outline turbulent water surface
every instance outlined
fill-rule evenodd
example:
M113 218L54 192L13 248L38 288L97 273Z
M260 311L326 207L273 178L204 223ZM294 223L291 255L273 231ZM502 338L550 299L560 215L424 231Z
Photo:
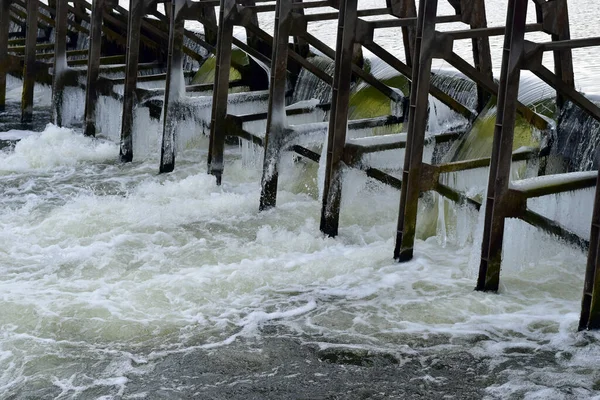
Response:
M470 398L581 399L600 398L599 335L577 331L586 255L518 221L508 221L500 294L474 292L482 221L475 210L454 206L425 195L418 221L438 229L436 235L422 231L413 261L399 265L392 260L399 193L366 178L362 173L349 171L345 177L340 235L331 239L319 233L319 185L323 169L287 155L283 161L277 208L258 213L262 159L259 150L245 146L228 148L223 186L205 173L207 138L196 138L179 150L175 173L157 175L158 123L149 123L138 113L137 149L135 163L118 164L117 132L102 132L108 139L85 139L78 130L39 125L34 130L15 124L15 108L2 113L1 145L13 144L0 150L0 399L161 399L249 399ZM587 236L593 190L539 199L530 206ZM487 174L485 170L447 178L472 193L480 192ZM105 103L106 117L118 126L118 105ZM81 106L73 102L71 114L81 115ZM48 98L47 89L37 93L39 98ZM46 107L36 111L48 120ZM264 104L253 104L248 109L264 108ZM18 82L9 81L9 88L18 88Z

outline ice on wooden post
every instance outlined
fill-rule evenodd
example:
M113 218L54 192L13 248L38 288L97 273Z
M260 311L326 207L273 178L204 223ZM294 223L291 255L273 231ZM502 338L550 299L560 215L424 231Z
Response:
M345 147L349 104L350 90L357 19L357 0L346 0L340 3L336 49L335 67L332 96L332 105L328 133L325 169L325 176L321 212L320 230L327 235L335 237L338 233L339 218L341 199L341 189L344 145Z
M106 0L93 0L92 4L90 33L87 69L86 90L85 112L84 133L87 136L96 136L96 107L98 99L97 84L99 74L102 37L103 11Z
M225 143L226 131L227 102L229 86L229 77L231 64L234 18L236 14L236 4L235 0L221 0L220 6L218 32L218 38L216 56L216 63L214 83L213 100L210 129L208 163L208 172L216 177L217 184L221 183L223 168L223 156Z
M9 62L8 57L9 30L10 20L10 8L11 0L0 0L0 110L5 109L6 97L6 80Z
M68 4L68 0L56 0L55 30L54 62L53 69L53 89L52 96L53 120L55 125L59 126L63 125L63 104L65 84L65 75L68 70L66 46L67 42Z
M178 12L184 3L184 0L177 0L172 3L170 15L169 43L167 69L167 77L163 107L163 136L161 149L160 174L174 171L176 146L175 129L177 124L180 102L185 93L185 82L183 78L183 55L182 51L183 39L183 27L184 21L178 18Z
M130 0L129 5L129 13L127 43L126 71L123 98L123 108L121 130L120 153L120 158L122 162L130 162L133 158L133 149L132 136L135 100L135 91L137 84L139 53L141 30L142 21L145 11L145 6L146 0Z
M23 74L23 88L21 106L21 122L31 122L33 118L33 103L36 68L36 46L38 30L38 21L37 23L39 2L38 0L28 0L27 5L26 30L26 39L25 56Z
M272 65L270 76L270 89L266 132L264 144L264 159L259 210L263 210L275 206L277 193L278 165L282 148L282 140L284 139L286 123L285 96L287 81L287 62L289 46L289 37L291 25L291 0L279 0L277 4L275 19L275 26Z

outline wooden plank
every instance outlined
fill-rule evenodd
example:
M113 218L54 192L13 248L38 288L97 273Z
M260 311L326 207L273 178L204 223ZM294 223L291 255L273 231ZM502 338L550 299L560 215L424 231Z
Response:
M39 0L28 0L27 5L26 34L26 44L25 59L23 73L23 88L21 104L21 122L31 122L33 119L33 107L34 91L36 72L36 46L38 30L38 17Z
M528 0L509 0L506 27L506 32L499 89L497 113L490 170L488 182L481 258L476 290L483 291L497 291L499 286L502 249L504 234L505 218L514 212L514 206L523 206L510 203L509 191L511 160L517 104L521 70L519 62L523 53Z
M121 126L120 155L121 162L131 162L133 158L133 130L134 118L135 96L135 90L137 86L139 56L141 29L142 21L144 14L144 0L130 0L129 5L128 24L126 69L124 86L122 119Z
M357 0L341 0L339 13L334 76L332 91L332 105L329 124L326 155L325 174L321 212L320 230L328 236L336 236L338 233L341 198L343 158L346 139L351 80L353 69L353 58L357 18Z
M84 134L87 136L95 136L96 132L96 108L98 97L97 88L97 84L100 68L100 63L102 36L102 29L105 0L93 0L92 4L91 25L90 29L88 61L87 66L86 93L86 97L84 117Z

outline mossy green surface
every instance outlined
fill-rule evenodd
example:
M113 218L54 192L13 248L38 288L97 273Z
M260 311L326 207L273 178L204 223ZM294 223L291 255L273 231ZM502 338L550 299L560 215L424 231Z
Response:
M192 84L205 84L214 82L216 63L216 57L212 56L208 57L193 78ZM248 65L249 61L247 55L240 50L232 50L232 65L241 65L243 66ZM237 69L231 66L229 80L236 80L241 78L241 72Z
M473 124L472 128L454 147L454 151L451 150L451 161L457 161L489 157L491 156L496 119L496 98L492 98L486 108L476 120ZM540 137L533 127L523 118L517 113L515 124L513 147L513 151L523 146L530 147L535 147L539 145Z
M356 119L371 118L390 115L392 113L391 104L391 100L377 89L371 86L358 83L356 88L351 95L349 103L349 119ZM408 86L409 82L407 78L401 75L400 75L381 81L388 86L396 88L404 93L408 93Z

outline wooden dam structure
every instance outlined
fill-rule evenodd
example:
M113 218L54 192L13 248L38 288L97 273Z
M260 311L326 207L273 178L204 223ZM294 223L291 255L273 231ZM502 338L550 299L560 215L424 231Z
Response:
M370 177L401 191L394 256L400 263L413 257L419 196L431 190L454 202L467 204L485 213L477 291L495 291L499 288L505 219L517 218L589 251L579 329L600 329L600 189L597 172L561 174L561 180L548 175L543 184L510 182L512 162L547 157L542 148L513 149L516 118L522 118L540 132L553 129L549 121L518 100L521 71L528 70L556 91L557 116L566 105L575 105L600 122L600 108L575 89L572 49L600 45L600 36L571 40L568 13L568 0L507 0L506 26L488 27L485 0L407 0L387 0L384 8L359 9L357 0L130 0L127 10L115 0L0 0L0 107L5 107L7 74L22 78L21 120L28 121L33 117L34 84L52 85L52 122L62 126L64 89L75 86L85 91L84 135L95 136L97 128L96 113L99 96L109 96L122 102L120 160L127 163L133 160L134 109L148 106L151 114L163 121L163 131L159 171L166 174L175 168L175 126L187 93L212 91L208 169L220 185L226 162L223 154L229 136L264 147L264 162L259 209L264 210L276 206L278 183L278 164L283 152L294 152L305 158L325 165L320 228L325 235L338 235L343 170L356 167ZM468 120L470 128L491 99L496 98L497 112L490 157L436 164L423 161L427 130L428 102L431 96ZM310 112L307 108L289 108L288 83L297 79L300 71L307 71L332 89L331 102L315 105L328 114L325 161L320 154L302 145L302 136L310 133L311 127L288 126L286 116ZM596 187L590 239L586 240L552 220L528 209L528 198ZM351 84L359 79L398 105L399 115L349 121ZM467 107L432 82L432 60L444 60L477 86L475 107ZM440 175L490 166L486 195L481 201L440 182ZM233 87L244 87L251 91L269 91L267 112L239 115L227 111ZM410 81L407 94L390 87L362 67L361 48L366 49ZM202 63L207 53L214 55L216 63L214 83L185 85L181 80L185 58ZM400 178L360 161L367 154L404 149L404 166ZM350 127L374 127L402 124L404 132L389 135L383 140L346 138ZM310 22L337 21L337 37L334 49L311 33ZM405 54L392 54L376 42L376 30L396 29ZM494 80L490 43L492 36L504 36L500 80ZM307 56L311 48L334 61L333 75L310 62ZM247 54L250 62L238 67L242 78L230 81L230 69L237 64L231 54L234 47ZM472 59L465 59L452 50L455 41L472 41ZM273 36L259 26L258 14L275 12ZM244 129L244 122L266 121L266 130L261 136ZM440 143L455 141L465 132L453 131L434 136L433 140ZM184 22L193 20L204 26L204 36L185 29ZM534 43L524 37L527 32L546 32L548 40ZM164 81L163 89L141 89L138 82ZM438 2L449 2L453 13L441 16L438 10ZM247 41L236 39L232 32L237 25L247 32ZM553 55L553 70L541 63L545 52ZM526 18L528 7L535 8L536 22L528 24ZM443 29L450 23L462 23L463 29ZM153 69L162 69L163 73L141 73ZM76 44L85 37L89 45ZM123 84L122 93L114 88Z

